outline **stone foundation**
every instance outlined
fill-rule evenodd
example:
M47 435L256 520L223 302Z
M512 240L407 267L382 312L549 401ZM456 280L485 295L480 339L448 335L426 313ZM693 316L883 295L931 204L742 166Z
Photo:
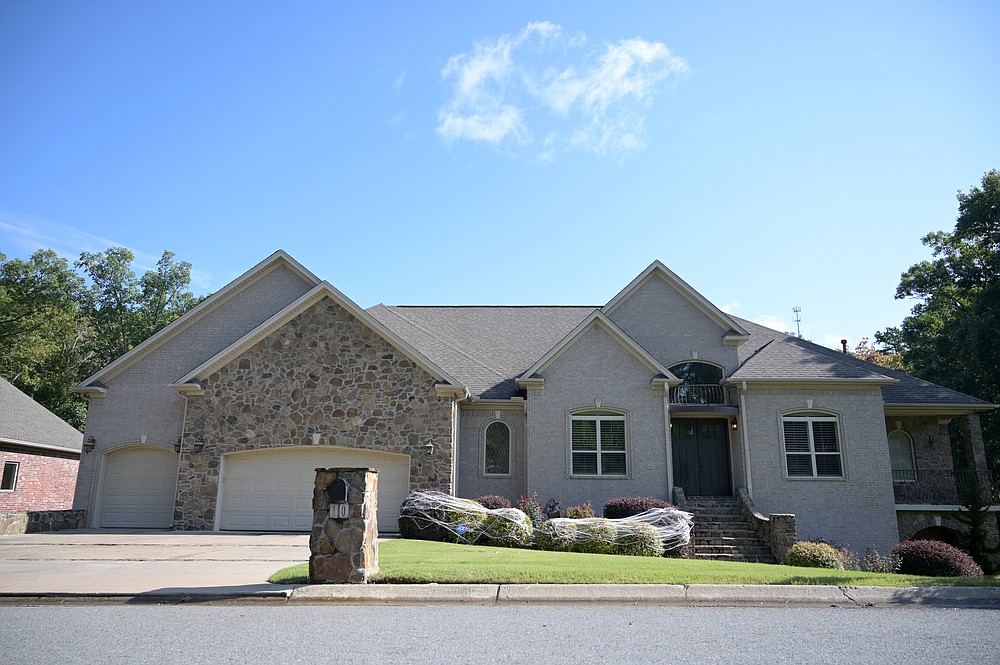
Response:
M85 528L85 510L54 510L48 511L0 512L0 535L12 535L30 533L40 533Z
M377 491L378 471L374 469L317 468L313 499L314 521L310 541L309 577L311 583L367 583L371 576L378 572L377 531ZM348 488L348 518L330 517L331 502L328 489L339 479L346 481Z

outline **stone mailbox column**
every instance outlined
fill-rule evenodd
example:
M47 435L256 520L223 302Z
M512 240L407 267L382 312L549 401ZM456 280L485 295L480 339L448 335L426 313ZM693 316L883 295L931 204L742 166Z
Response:
M378 570L377 541L377 468L318 468L316 472L313 502L314 518L310 541L309 579L311 583L366 583ZM330 487L341 478L347 483L347 517L341 517L339 506L331 504Z

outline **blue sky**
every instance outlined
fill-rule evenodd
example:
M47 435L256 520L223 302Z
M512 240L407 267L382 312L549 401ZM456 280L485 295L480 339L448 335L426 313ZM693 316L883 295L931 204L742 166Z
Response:
M114 244L130 247L146 268L166 249L194 265L194 291L214 291L280 247L360 304L603 304L657 258L717 305L737 315L785 330L794 330L792 306L801 306L803 336L834 347L899 323L913 303L893 300L901 272L930 253L919 242L926 232L954 227L956 196L1000 164L998 2L717 2L711 3L473 2L63 2L11 0L0 4L0 252L19 258L47 246L70 258Z

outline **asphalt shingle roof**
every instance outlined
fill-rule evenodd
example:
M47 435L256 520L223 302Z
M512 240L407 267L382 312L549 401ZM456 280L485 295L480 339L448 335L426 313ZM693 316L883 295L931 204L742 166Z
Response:
M78 450L82 449L83 435L77 430L4 379L0 378L0 441L36 443Z
M388 306L379 304L366 311L401 338L468 387L473 396L486 399L504 399L519 394L515 380L599 307L591 306ZM987 402L922 380L857 359L837 351L765 327L747 320L732 317L752 335L738 350L740 366L730 377L734 379L788 379L792 381L846 380L899 381L881 388L885 404L941 405L991 407Z

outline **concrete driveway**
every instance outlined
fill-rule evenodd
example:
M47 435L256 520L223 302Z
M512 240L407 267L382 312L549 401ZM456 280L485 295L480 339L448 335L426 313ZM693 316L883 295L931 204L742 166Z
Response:
M267 584L267 577L281 568L309 560L309 534L280 534L106 530L87 530L36 534L0 536L0 594L32 595L37 594L151 595L187 593L229 595L280 593L292 587Z

